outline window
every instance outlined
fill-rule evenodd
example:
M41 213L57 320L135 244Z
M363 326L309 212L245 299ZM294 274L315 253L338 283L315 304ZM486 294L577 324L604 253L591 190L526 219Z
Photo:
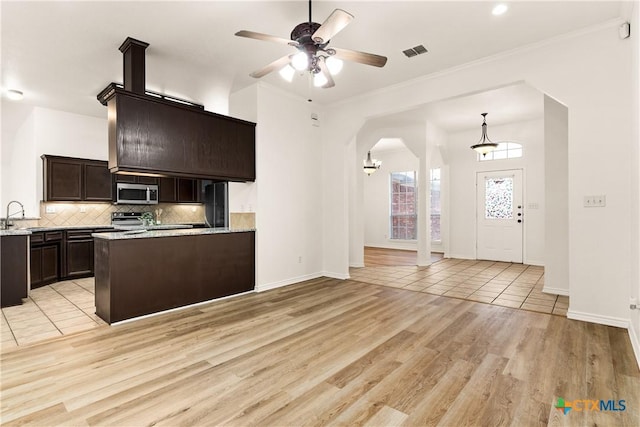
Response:
M513 219L513 178L509 177L497 178L491 178L487 177L485 180L485 219Z
M441 242L441 228L440 224L441 212L441 169L430 169L430 208L431 236L431 240L437 242Z
M505 159L518 158L523 157L523 149L521 144L514 142L500 142L495 150L486 154L485 156L478 154L478 161L484 161Z
M416 188L416 171L410 171L408 172L394 172L390 174L390 204L391 208L390 217L390 239L407 240L417 240L417 234Z

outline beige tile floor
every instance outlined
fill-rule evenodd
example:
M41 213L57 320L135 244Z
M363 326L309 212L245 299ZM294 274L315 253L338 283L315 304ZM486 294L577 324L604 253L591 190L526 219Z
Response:
M39 341L85 330L107 324L95 315L94 278L70 280L38 288L32 290L29 297L22 305L2 308L1 325L0 333L2 351Z
M544 281L544 267L489 261L450 259L443 259L427 267L407 266L379 266L359 268L350 268L350 275L353 280L416 291L520 309L566 316L569 301L567 297L542 292Z

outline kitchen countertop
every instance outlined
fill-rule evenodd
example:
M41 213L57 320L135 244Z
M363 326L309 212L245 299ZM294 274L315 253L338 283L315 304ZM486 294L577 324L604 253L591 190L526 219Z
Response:
M26 229L10 229L6 230L0 230L0 236L6 236L25 235L31 235L33 231Z
M233 233L246 232L252 232L256 230L254 228L248 229L211 228L183 228L181 229L176 229L134 230L122 232L111 232L93 233L92 236L96 238L107 240L113 240L136 239L184 236Z

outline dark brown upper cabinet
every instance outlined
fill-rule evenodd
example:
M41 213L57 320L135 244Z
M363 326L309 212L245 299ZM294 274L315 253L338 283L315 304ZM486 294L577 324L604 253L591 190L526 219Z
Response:
M103 201L110 202L112 198L112 192L111 175L108 168L108 163L103 161L47 155L43 155L44 195L44 201Z
M105 98L108 106L109 128L109 167L111 172L154 173L177 177L215 179L234 181L255 181L255 123L245 121L205 111L201 109L147 95L133 93L114 87Z
M89 160L84 162L84 200L89 201L111 201L112 199L111 172L110 174L107 162Z
M159 179L159 203L200 203L199 181L194 179L182 178L174 178L168 177Z
M124 174L113 174L114 182L131 183L136 183L150 185L158 185L159 179L155 177L143 176Z

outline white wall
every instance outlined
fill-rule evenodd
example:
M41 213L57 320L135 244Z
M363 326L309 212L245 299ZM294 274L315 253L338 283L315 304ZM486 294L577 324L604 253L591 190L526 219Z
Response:
M637 121L630 92L633 80L639 77L631 74L633 43L618 38L618 23L610 23L597 28L480 61L355 98L334 106L330 112L323 136L324 158L333 158L345 155L345 148L367 119L403 110L434 101L523 81L562 102L569 110L569 240L570 302L569 317L626 327L629 321L628 299L631 282L631 266L638 258L631 259L631 241L637 237L629 234L639 217L631 217L631 169L638 164L628 156L638 142L633 139L633 124ZM343 214L325 215L325 270L348 273L344 241L349 237L348 208L344 195L348 187L344 171L334 162L326 165L324 198L334 211L342 210ZM582 208L583 196L591 194L607 195L607 207L595 211ZM606 140L606 151L601 147Z
M568 193L568 172L567 167L569 163L567 142L568 138L568 109L545 94L544 101L545 176L546 225L545 230L545 268L544 291L556 294L570 295L569 262L569 206L567 197Z
M323 242L322 171L320 166L322 154L320 139L321 128L312 126L310 118L312 110L306 100L291 95L264 83L257 83L257 121L256 138L257 190L256 194L257 260L257 290L263 290L319 276L323 269L322 254ZM322 127L322 113L320 122Z
M108 150L107 119L98 118L43 108L3 102L2 115L2 184L3 188L1 206L5 206L9 200L18 200L24 204L27 217L39 217L39 203L43 196L42 161L39 157L44 154L107 160Z
M364 221L365 225L364 236L364 242L365 246L399 249L417 250L417 241L401 241L389 239L390 219L390 176L391 172L417 171L419 166L417 157L407 148L403 148L392 150L377 150L371 150L372 157L383 162L380 169L371 175L364 177Z
M633 99L631 115L636 118L633 128L633 138L635 142L630 153L632 174L630 199L632 200L632 210L631 217L637 219L632 224L631 234L632 240L631 256L632 260L632 278L630 286L630 294L636 301L640 301L640 221L637 220L640 216L640 120L636 120L640 115L640 85L638 77L640 73L640 38L638 32L640 25L640 3L634 2L632 14L629 18L631 25L632 63L630 74L634 80L630 93L631 98ZM640 310L633 310L629 313L631 318L630 329L630 336L638 364L640 367Z
M468 147L478 141L480 129L449 134L448 139L449 167L449 192L454 196L450 198L449 214L450 227L449 256L455 258L476 259L476 176L478 172L512 169L523 169L524 228L523 233L523 260L525 264L544 265L544 211L545 207L544 192L544 145L543 120L539 120L518 122L500 126L489 126L488 131L490 138L494 141L509 140L523 144L523 158L478 162L476 153ZM531 204L536 204L538 208L530 208Z

